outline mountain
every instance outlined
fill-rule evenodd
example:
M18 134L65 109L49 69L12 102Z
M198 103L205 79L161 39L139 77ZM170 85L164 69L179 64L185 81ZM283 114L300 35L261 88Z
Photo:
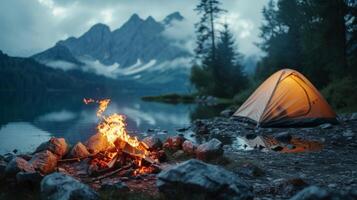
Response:
M78 59L74 57L70 50L65 46L60 44L56 44L53 48L48 49L48 50L41 53L39 53L33 56L35 59L40 61L44 64L49 65L51 65L53 61L64 61L68 63L70 63L76 66L80 66L84 64L78 60Z
M68 90L89 91L93 91L93 89L102 90L108 87L114 87L123 84L118 81L99 76L76 69L64 71L60 69L54 69L42 64L31 58L12 57L7 55L0 51L0 90L29 90L37 92L52 90Z
M72 69L76 66L80 69L97 73L108 74L122 80L130 80L147 84L175 84L180 87L186 87L188 83L188 69L185 65L189 65L188 61L191 57L190 52L186 49L181 47L174 39L167 37L164 33L168 28L172 27L175 21L179 22L185 20L179 12L174 12L166 17L161 21L156 21L151 15L145 19L140 18L137 14L133 14L121 27L115 30L111 31L107 25L100 23L93 26L86 32L78 38L73 37L57 42L54 47L32 56L37 61L55 68ZM177 77L184 82L176 82Z

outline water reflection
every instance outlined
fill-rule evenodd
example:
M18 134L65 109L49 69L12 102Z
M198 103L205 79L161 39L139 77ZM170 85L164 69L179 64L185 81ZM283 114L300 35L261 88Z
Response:
M0 108L0 154L14 149L29 150L33 147L46 140L51 136L60 137L65 137L72 145L78 141L84 141L97 131L95 129L98 119L95 113L98 105L84 105L82 101L83 97L89 97L97 99L110 98L112 100L106 112L108 114L116 112L127 116L128 130L142 136L149 134L148 129L156 129L167 130L167 132L160 131L166 134L176 134L176 129L188 126L193 119L198 118L205 118L217 115L222 110L215 107L198 106L193 104L166 104L154 102L145 102L140 100L140 95L131 95L119 93L86 94L58 92L36 94L32 92L14 93L0 93L0 102L2 106ZM18 139L29 141L23 145L17 142ZM23 133L30 133L28 135Z
M258 137L247 139L249 138L243 137L238 137L233 141L232 146L234 149L247 151L257 149L263 151L271 151L269 150L278 151L284 153L294 153L305 152L318 151L322 149L323 145L320 143L316 141L312 141L303 139L302 138L294 137L288 142L287 143L283 143L278 141L274 138L270 136L256 136Z
M15 149L19 150L19 152L27 152L31 151L43 142L48 140L50 138L51 134L46 131L42 130L31 124L26 122L13 122L15 123L10 123L0 128L0 136L1 152L9 152Z

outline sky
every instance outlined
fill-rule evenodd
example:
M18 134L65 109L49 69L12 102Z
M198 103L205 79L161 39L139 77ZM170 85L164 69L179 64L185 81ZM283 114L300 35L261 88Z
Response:
M0 50L12 56L18 56L27 57L52 47L57 41L65 39L71 36L78 37L84 33L92 26L97 23L102 23L106 24L113 30L118 28L129 19L132 14L137 13L140 17L144 19L151 16L159 21L172 12L179 11L186 19L185 23L178 24L178 32L174 29L168 32L171 36L193 38L194 28L194 24L199 19L194 11L196 5L199 0L0 0ZM229 12L220 20L228 23L234 34L240 51L247 56L261 54L255 43L259 42L259 28L262 21L262 17L261 10L268 0L222 0L222 7ZM192 45L187 48L193 48Z

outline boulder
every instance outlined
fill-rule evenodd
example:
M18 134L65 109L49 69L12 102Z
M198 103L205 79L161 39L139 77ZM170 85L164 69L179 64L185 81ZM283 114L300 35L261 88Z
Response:
M14 176L19 172L35 172L35 170L33 166L27 161L22 158L18 157L16 157L10 161L7 165L5 169L5 175L10 176Z
M55 138L53 137L48 141L41 144L35 151L35 153L40 152L47 150L50 151L55 154L59 157L61 158L65 155L67 154L68 150L68 145L65 140L64 138Z
M79 142L71 149L70 153L70 157L75 158L81 158L86 157L90 155L89 150L88 152L87 147L80 142Z
M43 178L41 182L41 198L45 200L95 200L99 199L99 195L92 189L88 186L69 176L62 173L53 173Z
M357 198L357 190L343 191L335 192L331 192L323 188L322 188L315 186L311 186L302 190L292 197L290 200L356 200Z
M18 172L16 175L16 179L18 184L30 184L39 185L43 177L39 172Z
M182 144L182 148L185 153L189 155L194 155L195 153L196 148L197 150L197 145L191 141L187 140Z
M202 199L239 199L244 200L253 199L251 187L237 175L221 167L205 163L195 159L191 159L178 165L163 171L157 176L157 186L160 192L161 192L169 199L194 199L199 197Z
M58 159L59 158L50 151L46 150L35 154L31 160L29 161L35 169L40 171L40 172L44 174L48 174L54 171L57 166Z
M277 136L276 134L274 138L278 141L284 143L289 143L291 141L292 137L290 133L288 132L280 132L282 133L278 133Z
M111 145L105 136L99 133L96 134L90 137L86 143L86 146L89 152L95 154L101 151L107 150Z
M214 159L223 155L223 146L222 142L217 139L214 138L209 141L198 146L196 150L196 157L201 160L210 160Z
M177 151L177 150L182 149L182 145L184 141L184 138L180 136L171 136L173 137L168 137L163 146L166 149Z
M161 140L157 137L153 136L148 136L150 137L146 137L141 141L150 149L148 150L152 150L161 149L162 148L162 144Z

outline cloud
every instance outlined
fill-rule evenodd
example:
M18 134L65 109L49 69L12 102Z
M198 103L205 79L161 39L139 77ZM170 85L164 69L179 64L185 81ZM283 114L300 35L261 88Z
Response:
M29 56L44 50L54 45L58 40L65 39L70 36L77 37L81 35L96 23L101 22L110 26L111 30L118 29L134 12L145 18L151 15L157 20L161 20L170 13L178 11L184 16L187 21L182 23L178 23L164 34L166 34L171 37L176 37L179 42L181 37L191 37L193 24L199 20L194 11L197 1L187 0L174 1L166 0L108 0L104 1L100 0L18 0L14 1L0 1L0 49L9 54L15 56ZM267 0L255 0L254 2L246 0L236 0L234 1L222 1L224 8L228 9L229 13L233 16L239 15L238 21L232 20L231 25L239 33L237 39L242 51L249 54L257 53L258 49L252 44L258 40L259 26L262 18L261 14L262 6L266 4ZM194 45L194 37L190 43L174 43L184 48L192 49Z
M40 62L50 67L57 69L61 69L65 71L77 68L77 66L75 64L68 62L60 60L56 61L42 61Z
M115 63L111 65L106 65L102 64L99 60L91 61L93 60L84 59L79 60L84 63L84 66L81 67L82 70L92 72L98 75L101 75L106 77L115 79L117 77L117 73L116 71L119 67L119 63Z
M174 45L186 50L193 54L194 47L195 43L194 26L191 22L185 19L181 21L174 20L163 32L162 35L174 41Z

